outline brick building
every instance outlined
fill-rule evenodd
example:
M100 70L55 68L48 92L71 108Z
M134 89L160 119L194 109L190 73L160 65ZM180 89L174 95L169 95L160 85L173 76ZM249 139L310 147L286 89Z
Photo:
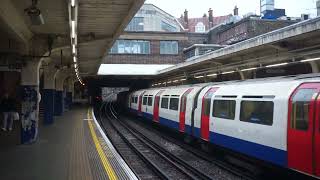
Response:
M208 34L208 43L213 44L227 45L234 44L241 41L260 35L292 24L299 22L298 21L286 20L276 20L260 19L260 17L255 16L251 16L234 23L224 24L223 24L212 29L210 31Z
M185 55L184 55L182 50L195 44L202 44L207 42L207 34L201 33L175 32L126 32L117 40L108 55L104 60L103 64L176 64L182 62L186 59Z
M103 64L177 64L187 60L193 60L195 56L200 56L204 54L224 47L286 26L296 23L298 21L286 20L274 20L262 19L258 16L253 15L243 18L238 15L238 8L235 6L233 14L222 16L213 16L213 10L210 8L207 14L200 18L189 18L187 9L180 18L176 18L157 7L151 4L145 4L131 21L124 32L114 44L109 53L105 58Z
M157 7L151 4L144 4L128 25L125 31L114 44L110 51L108 56L103 61L104 64L176 64L184 61L186 58L183 50L195 44L204 44L208 42L208 38L206 33L195 33L184 31L184 29L180 23L176 18Z
M208 12L208 17L207 14L204 14L203 17L191 18L189 18L187 9L186 11L185 9L183 16L182 14L181 17L177 19L181 25L183 31L190 32L200 33L204 33L211 29L213 27L226 22L232 17L232 14L227 15L223 16L213 16L213 10L210 8Z

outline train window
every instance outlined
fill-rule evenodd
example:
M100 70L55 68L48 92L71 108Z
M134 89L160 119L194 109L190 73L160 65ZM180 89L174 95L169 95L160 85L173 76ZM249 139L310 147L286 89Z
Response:
M235 116L235 111L236 101L234 100L214 100L213 105L213 109L212 116L215 117L226 119L234 120Z
M162 98L161 99L161 108L168 109L168 105L169 99L170 98L164 97Z
M170 98L170 104L169 109L174 110L178 110L179 98Z
M135 99L134 102L137 103L138 101L138 97L137 96L133 99Z
M294 96L292 100L291 118L290 122L291 120L290 127L294 129L307 131L308 130L309 116L309 108L310 102L312 98L316 92L316 89L300 89Z
M147 105L147 97L143 97L143 105Z
M152 106L152 102L153 102L152 96L149 96L148 99L148 106Z
M134 98L135 97L131 96L131 103L134 103Z
M267 125L270 125L270 127L273 123L273 119L274 103L271 101L243 101L241 102L240 117L240 121L242 121L252 123Z

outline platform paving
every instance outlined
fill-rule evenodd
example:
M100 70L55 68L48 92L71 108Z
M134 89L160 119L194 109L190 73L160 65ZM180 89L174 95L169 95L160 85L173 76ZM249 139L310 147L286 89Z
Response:
M48 126L41 126L39 130L39 138L37 142L33 144L27 145L10 146L0 148L0 180L14 180L18 179L31 180L51 180L61 180L65 179L72 180L79 180L83 179L87 180L96 179L108 179L106 173L102 169L102 164L98 156L93 156L96 152L96 150L92 148L92 138L89 138L87 116L88 107L84 106L79 107L75 107L70 111L65 113L63 116L55 118L55 124ZM97 172L97 169L102 170Z

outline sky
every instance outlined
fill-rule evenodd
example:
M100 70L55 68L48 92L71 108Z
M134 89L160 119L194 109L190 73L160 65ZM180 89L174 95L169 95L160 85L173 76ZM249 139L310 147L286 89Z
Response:
M176 17L180 17L183 12L187 8L189 17L202 17L204 13L208 13L208 9L211 8L213 9L213 15L216 16L225 15L233 13L233 10L236 4L239 9L239 14L242 15L252 12L258 14L260 13L260 0L199 0L146 0L145 4L146 3L150 3L157 6L163 10ZM302 13L310 14L312 18L316 16L316 0L275 0L275 8L286 9L287 16L294 17L300 17Z

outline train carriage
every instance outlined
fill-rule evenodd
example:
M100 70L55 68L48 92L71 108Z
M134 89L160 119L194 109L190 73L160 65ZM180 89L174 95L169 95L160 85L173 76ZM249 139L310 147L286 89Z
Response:
M141 108L142 96L144 92L143 90L139 90L141 91L136 91L130 94L129 94L128 98L129 96L129 106L128 106L130 111L134 113L138 113L140 109L141 112Z
M154 104L155 98L159 92L160 92L164 91L160 89L151 89L149 90L145 90L145 91L142 97L142 103L141 108L142 116L150 120L153 120L154 118L154 110L155 102ZM157 103L156 104L157 106Z
M149 113L152 119L161 124L205 141L242 154L280 166L285 167L299 171L320 178L320 75L301 75L299 76L270 78L254 80L248 80L236 82L229 82L210 84L202 84L190 86L184 86L168 87L164 90L159 89L143 90L133 94L133 96L146 97L146 103L148 104L148 98L152 98L152 105L149 112L149 105L144 111L143 101L139 101L137 105L130 107L135 109L139 105L143 107L141 111Z

